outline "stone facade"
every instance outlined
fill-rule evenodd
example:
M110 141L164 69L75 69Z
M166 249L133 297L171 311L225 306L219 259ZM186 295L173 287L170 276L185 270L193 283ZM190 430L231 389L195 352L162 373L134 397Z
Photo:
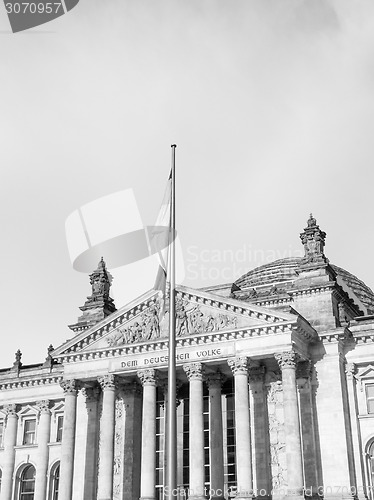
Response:
M374 294L365 284L343 269L331 264L325 256L325 234L311 215L301 238L305 253L303 258L283 259L248 272L233 284L197 290L181 286L176 291L177 395L177 449L179 500L186 494L194 500L261 497L278 499L310 497L374 499ZM12 368L0 370L0 461L1 481L0 500L157 500L163 497L165 434L166 384L168 357L168 311L161 292L152 290L117 311L109 294L111 278L102 259L90 277L92 292L82 308L83 314L71 327L75 336L56 349L49 346L45 363L24 367L21 352L17 351Z

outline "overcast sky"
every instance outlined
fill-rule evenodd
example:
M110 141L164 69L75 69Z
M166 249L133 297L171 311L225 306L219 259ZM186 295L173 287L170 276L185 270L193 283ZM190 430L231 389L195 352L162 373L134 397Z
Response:
M48 344L59 345L73 334L66 326L76 321L90 288L87 275L73 271L66 246L65 221L69 214L86 203L119 190L133 187L144 224L154 224L170 169L170 145L177 142L177 224L184 252L186 271L185 284L192 287L231 282L255 266L289 255L301 255L300 234L311 210L327 234L326 255L335 264L345 268L374 288L373 186L374 132L374 1L363 0L81 0L76 8L57 20L30 31L11 34L5 11L0 5L0 120L1 312L1 334L0 367L11 366L16 349L22 349L24 364L44 361ZM135 273L153 281L146 261L120 275L130 297L139 293Z

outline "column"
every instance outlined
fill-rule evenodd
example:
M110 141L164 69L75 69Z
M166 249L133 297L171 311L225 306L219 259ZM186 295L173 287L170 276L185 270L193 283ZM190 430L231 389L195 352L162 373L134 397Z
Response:
M355 375L357 371L357 366L353 363L348 363L346 367L347 387L349 403L350 420L351 424L352 444L353 448L356 482L355 489L356 487L356 496L360 499L366 499L366 488L362 446L361 431L358 419L357 397L356 390L356 380Z
M224 498L224 474L223 451L223 434L222 411L222 400L221 387L225 377L219 372L207 375L207 382L209 390L210 410L210 451L211 455L210 472L210 487L212 491L211 500L219 500Z
M136 382L122 387L122 391L125 411L126 415L124 441L123 470L124 470L122 491L126 493L125 499L139 499L140 495L141 451L141 427L140 425L142 412L141 389L140 385Z
M299 411L298 406L296 382L296 370L297 356L294 351L282 352L284 353L275 354L275 358L280 366L282 373L282 384L283 392L284 414L285 442L286 446L287 474L287 479L288 487L287 496L292 498L299 497L303 497L303 477L302 456L300 432Z
M59 500L72 500L72 495L73 482L74 460L75 439L76 427L76 414L77 398L78 384L76 380L65 380L60 384L64 391L65 397L64 419L63 424L63 431L61 447L61 459Z
M11 500L12 496L13 477L15 458L15 450L17 435L18 418L17 413L17 404L8 404L10 405L5 405L3 410L6 415L6 426L4 436L4 444L3 467L2 481L0 497L1 500Z
M296 374L296 380L299 393L302 439L302 445L304 460L305 494L309 497L318 495L317 457L316 449L314 421L312 405L312 399L310 375L311 367L311 363L309 360L298 363Z
M42 400L37 403L37 407L39 412L38 437L38 447L37 462L35 484L35 493L34 500L45 500L46 496L48 475L49 453L49 449L48 444L50 440L51 413L49 408L50 404L49 400Z
M253 432L253 439L252 446L254 449L254 477L255 481L256 495L263 500L270 498L271 494L270 457L269 424L266 400L264 388L265 366L259 366L257 367L250 367L249 374L249 380L252 398L253 412L252 410Z
M115 376L110 374L98 377L98 381L102 389L103 394L102 409L102 413L100 423L99 456L98 495L98 500L112 500L113 486L113 472L114 450L115 411L115 393L116 383Z
M86 427L85 431L86 435L85 441L85 456L84 479L83 498L86 500L92 500L96 499L97 475L97 465L98 449L97 445L99 424L98 409L98 403L100 392L100 387L86 387L82 389L82 394L85 398L85 402L87 413Z
M237 493L237 498L241 499L253 496L252 473L252 460L250 432L249 394L248 381L248 357L236 357L227 361L234 375L235 395L235 426L236 448Z
M156 468L156 381L157 377L156 370L152 369L146 369L136 372L143 386L143 401L141 453L141 474L140 497L143 500L155 500Z
M183 368L189 381L189 394L190 404L189 427L189 487L190 493L189 498L192 500L202 500L206 497L204 496L205 478L204 436L203 403L203 380L204 372L202 363L197 362L184 365Z

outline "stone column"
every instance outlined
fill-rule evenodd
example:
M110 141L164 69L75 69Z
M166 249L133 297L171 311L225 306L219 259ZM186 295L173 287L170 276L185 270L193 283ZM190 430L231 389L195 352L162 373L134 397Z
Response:
M234 375L235 393L235 426L236 448L237 491L237 498L242 499L253 496L252 471L252 459L250 429L249 396L248 377L248 358L243 356L227 360Z
M146 369L136 372L143 386L143 404L142 429L141 468L141 481L140 498L143 500L155 500L156 470L156 384L157 374L155 369Z
M65 402L62 439L61 448L61 459L59 500L72 500L73 482L74 460L75 439L76 429L76 416L77 398L78 384L76 380L65 380L61 383L65 396Z
M296 378L299 394L302 436L302 444L304 460L305 492L308 497L312 496L314 497L318 495L317 455L316 451L315 434L314 421L312 403L312 396L310 375L311 367L311 363L309 360L298 363L296 374Z
M98 448L97 444L99 423L98 416L98 404L100 393L100 388L96 386L92 387L86 387L82 389L82 393L85 398L85 402L87 413L85 447L85 457L84 480L83 497L87 500L92 500L96 499L97 475L97 468Z
M47 489L48 470L49 458L49 449L48 444L50 440L51 413L49 408L50 404L49 400L42 400L37 403L37 407L39 412L38 437L38 445L37 462L35 484L35 491L34 500L45 500Z
M110 374L98 377L98 381L102 389L103 394L102 413L100 423L100 430L99 461L100 459L98 482L98 500L112 500L113 486L113 472L114 450L115 411L115 393L116 385L115 376Z
M221 387L225 377L219 372L207 375L207 382L209 390L210 410L210 451L211 455L210 472L210 487L212 491L211 500L219 500L224 498L224 474L223 451L223 433L222 410L222 400Z
M361 431L358 419L357 394L356 391L356 380L355 375L357 371L357 366L353 363L348 363L346 367L347 389L348 393L352 440L356 481L356 495L358 499L365 499L367 487L366 487L362 445Z
M204 372L202 363L197 362L184 365L183 368L189 380L189 397L190 401L189 428L189 484L190 494L189 498L192 500L202 500L206 497L204 495L205 479L205 470L204 465L205 461L204 450L204 431L203 408L203 380Z
M287 497L292 498L303 498L304 483L303 478L302 454L301 443L299 415L296 380L296 370L297 356L294 351L282 352L284 353L275 354L275 358L280 366L282 373L282 380L284 411L284 420L287 468L287 480L288 486Z
M18 423L17 408L17 404L8 404L10 405L5 405L3 410L6 415L6 426L4 436L3 468L2 475L2 481L0 497L1 500L11 500L12 496L13 477L15 458L15 449L17 437L17 429Z
M253 427L253 439L252 446L254 449L254 457L255 467L254 476L257 495L262 500L272 497L271 496L270 457L269 423L267 410L266 397L264 389L265 366L260 366L256 367L250 367L249 374L249 380L252 398L253 409L252 413Z
M126 415L125 419L124 440L123 469L125 473L123 476L122 491L127 493L124 498L138 500L140 495L141 459L141 428L140 424L142 411L141 388L139 384L135 382L122 387L122 391L125 411Z

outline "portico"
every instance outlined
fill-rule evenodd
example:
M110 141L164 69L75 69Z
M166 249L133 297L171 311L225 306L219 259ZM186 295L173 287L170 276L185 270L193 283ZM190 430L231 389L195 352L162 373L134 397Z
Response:
M259 403L264 410L276 376L285 384L284 395L288 402L283 422L284 442L283 457L287 465L282 470L287 496L294 498L303 496L303 462L300 433L295 435L295 426L299 427L299 407L295 372L298 360L305 360L310 346L315 342L316 333L301 317L282 312L276 316L257 308L238 307L236 301L212 301L208 294L194 295L182 286L178 293L179 304L183 304L183 311L198 312L199 321L204 325L220 316L221 329L204 332L193 331L198 323L190 321L180 324L188 333L177 337L178 415L178 455L180 491L188 489L189 496L194 500L203 500L209 491L212 497L222 498L230 492L241 499L256 497L260 488L262 496L269 497L283 485L275 482L271 470L259 461L253 461L252 457L260 454L269 464L282 459L274 452L265 436L268 431L267 416L259 413ZM113 317L110 324L96 326L95 331L89 330L78 336L58 354L65 365L64 386L66 394L67 419L64 430L63 449L74 446L73 426L76 395L66 388L81 388L95 386L99 393L101 409L96 446L99 459L97 480L98 500L109 500L113 494L121 497L126 472L124 468L124 450L115 446L115 439L120 440L119 429L123 433L126 425L130 425L127 413L137 419L139 453L133 453L139 460L138 474L134 466L131 499L153 500L161 498L160 467L156 467L156 457L164 454L164 436L156 432L158 405L165 405L165 393L162 389L167 375L167 337L162 334L162 323L160 336L144 342L118 342L121 332L129 331L139 308L143 316L150 309L158 307L158 296L143 297L143 307L137 304ZM66 485L74 483L74 469L71 463L61 463L61 481ZM130 388L135 389L138 395L130 404L125 402L124 395ZM226 400L229 394L233 404L233 413L228 416ZM68 500L69 494L65 485L60 498ZM119 414L117 410L120 405L124 411ZM223 318L223 306L228 317ZM261 372L261 378L254 375ZM264 444L260 452L260 442Z

